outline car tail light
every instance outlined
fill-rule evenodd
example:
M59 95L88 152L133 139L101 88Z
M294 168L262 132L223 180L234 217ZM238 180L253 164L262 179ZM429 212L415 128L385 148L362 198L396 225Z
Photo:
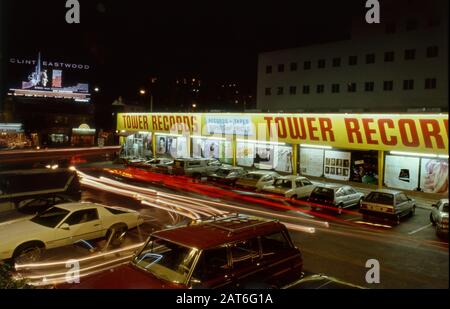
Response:
M394 209L390 207L388 207L387 210L387 212L392 213L394 212Z

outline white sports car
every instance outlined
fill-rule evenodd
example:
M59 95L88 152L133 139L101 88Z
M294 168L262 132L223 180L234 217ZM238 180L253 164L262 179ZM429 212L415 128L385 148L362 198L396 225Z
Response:
M53 207L29 220L20 221L0 226L0 260L11 259L25 261L33 261L40 257L43 250L70 245L82 240L90 240L109 236L114 229L115 232L111 242L115 243L119 243L128 229L134 228L141 224L143 221L138 212L129 209L117 207L111 207L93 203L65 203Z

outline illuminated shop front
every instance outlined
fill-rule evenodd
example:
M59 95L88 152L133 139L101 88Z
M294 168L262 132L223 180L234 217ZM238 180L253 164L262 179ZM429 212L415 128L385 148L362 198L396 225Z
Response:
M321 177L333 180L359 182L394 188L440 193L448 191L448 114L248 114L244 113L238 114L191 113L187 114L149 113L132 113L130 114L118 114L118 130L128 135L143 132L154 133L152 149L154 156L181 157L214 158L226 163L253 169L273 170L286 174L301 174L306 176ZM123 138L120 143L127 147Z
M22 123L0 123L0 149L9 149L22 148L26 147L31 146L31 140L27 139L24 133Z
M95 140L96 130L92 128L90 128L90 126L86 124L82 124L77 128L73 128L72 130L71 143L72 146L81 147L91 147L95 145Z

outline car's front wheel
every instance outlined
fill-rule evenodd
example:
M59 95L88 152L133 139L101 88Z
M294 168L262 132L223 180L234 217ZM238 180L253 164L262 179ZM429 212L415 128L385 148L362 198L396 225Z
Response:
M415 214L415 208L416 208L414 205L408 215L409 217L413 217Z
M39 261L45 249L44 245L40 243L36 242L30 242L32 243L27 243L23 244L16 248L13 255L13 259L15 263L22 264L33 263Z
M342 214L343 210L343 204L339 204L337 207L337 214L340 215Z

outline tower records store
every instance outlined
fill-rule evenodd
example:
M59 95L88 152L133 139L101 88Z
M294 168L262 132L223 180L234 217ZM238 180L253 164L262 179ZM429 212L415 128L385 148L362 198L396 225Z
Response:
M245 113L233 114L193 113L189 114L147 113L133 113L129 114L118 114L117 129L121 134L120 142L125 148L133 147L128 140L133 135L150 134L151 146L149 150L153 156L180 157L201 157L216 158L222 162L254 169L274 170L286 174L298 174L345 181L354 181L401 189L440 193L448 193L448 114L249 114Z

